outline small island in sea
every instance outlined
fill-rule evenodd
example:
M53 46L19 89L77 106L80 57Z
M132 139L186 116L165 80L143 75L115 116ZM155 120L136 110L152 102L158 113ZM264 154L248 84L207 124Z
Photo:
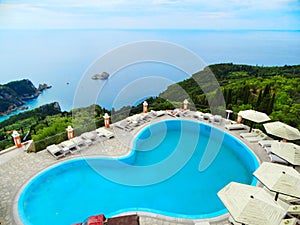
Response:
M109 75L107 72L103 72L100 74L94 74L91 78L94 80L99 80L97 79L103 80L108 79Z
M46 84L39 84L38 88L35 87L31 81L27 79L17 81L13 81L3 85L0 85L0 116L4 116L9 114L17 110L23 110L27 108L24 105L27 101L36 98L46 89L52 88Z

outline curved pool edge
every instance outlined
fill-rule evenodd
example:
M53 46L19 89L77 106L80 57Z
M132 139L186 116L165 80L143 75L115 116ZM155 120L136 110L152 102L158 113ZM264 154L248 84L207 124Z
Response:
M126 154L118 156L106 156L92 155L86 156L78 155L74 156L71 158L66 158L56 162L54 162L48 166L34 174L28 179L24 182L18 191L15 195L13 199L12 210L12 217L14 222L18 225L24 225L24 224L21 219L21 217L19 213L19 201L22 196L22 194L26 189L27 186L28 188L28 184L34 180L39 178L42 174L44 172L49 169L57 167L61 164L66 163L70 163L74 161L77 161L87 159L94 159L98 158L102 159L111 160L117 159L119 160L125 158L123 159L130 157L135 152L131 151L128 151L130 152L126 152Z
M130 150L123 155L117 156L101 156L97 155L81 156L83 155L74 156L71 158L65 159L55 162L38 172L32 175L22 186L16 194L13 203L13 221L18 225L23 225L19 211L19 201L27 187L29 183L36 179L45 171L49 169L54 168L64 163L69 163L90 158L91 159L95 159L116 160L120 160L130 158L134 153L133 148L133 144L135 139L141 131L151 124L157 123L155 122L144 126L140 127L132 137L130 144ZM169 221L180 221L185 220L190 222L213 221L217 221L228 217L228 212L225 207L225 209L209 214L205 214L193 216L178 215L171 213L161 212L149 209L138 209L138 208L134 210L130 209L125 209L118 212L121 215L131 213L135 213L142 216L147 216L161 219ZM262 162L258 156L246 142L233 135L225 130L204 122L192 120L189 120L195 122L200 123L218 130L229 136L240 143L245 146L248 151L255 157L255 166L258 167ZM257 180L254 176L250 185L255 186L258 182ZM164 119L163 121L174 120L178 120L176 119ZM114 214L114 215L119 215L119 214Z

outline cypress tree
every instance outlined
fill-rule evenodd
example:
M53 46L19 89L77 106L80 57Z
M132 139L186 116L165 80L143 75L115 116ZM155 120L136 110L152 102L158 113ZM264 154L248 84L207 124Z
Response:
M258 98L256 104L256 109L258 109L261 103L262 99L262 90L260 90L259 93Z

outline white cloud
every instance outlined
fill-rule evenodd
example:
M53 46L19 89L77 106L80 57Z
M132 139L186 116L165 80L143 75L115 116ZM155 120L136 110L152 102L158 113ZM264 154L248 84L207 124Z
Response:
M300 24L299 11L299 0L187 0L143 0L139 1L117 0L91 0L87 1L77 0L45 0L41 2L40 0L4 0L0 5L0 28L82 28L86 27L91 28L182 28L209 29L238 29L242 28L261 29L268 29L272 28L279 29L289 27L293 29L299 28ZM284 21L280 18L284 15Z

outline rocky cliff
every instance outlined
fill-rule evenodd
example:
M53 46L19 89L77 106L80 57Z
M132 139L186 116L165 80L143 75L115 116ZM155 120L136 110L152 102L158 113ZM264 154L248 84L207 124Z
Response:
M19 81L15 81L2 85L0 85L0 115L6 115L20 108L24 108L23 106L27 100L29 100L38 97L40 93L44 90L51 87L45 84L40 84L38 88L35 87L31 81L27 79L24 79Z

